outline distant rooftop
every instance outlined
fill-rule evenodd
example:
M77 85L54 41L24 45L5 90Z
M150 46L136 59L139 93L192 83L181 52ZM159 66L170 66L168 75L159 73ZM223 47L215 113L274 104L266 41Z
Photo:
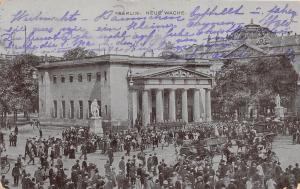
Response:
M251 39L255 39L267 36L270 37L276 37L276 33L273 32L269 29L253 23L253 20L251 20L251 23L242 27L239 28L228 36L228 39L234 40Z
M94 64L121 64L142 65L151 65L168 66L172 65L174 66L186 64L195 64L200 65L198 64L210 66L211 65L208 60L200 59L191 60L181 59L167 59L159 57L139 57L124 55L116 55L111 54L107 55L103 55L95 57L86 58L73 60L68 60L49 62L42 63L36 68L41 69L53 68L62 67L72 67L77 65L82 66L84 66Z

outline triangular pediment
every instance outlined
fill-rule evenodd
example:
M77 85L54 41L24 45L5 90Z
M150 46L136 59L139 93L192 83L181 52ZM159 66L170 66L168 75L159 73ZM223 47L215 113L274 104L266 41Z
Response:
M134 77L137 78L187 78L185 79L191 78L189 79L195 78L210 79L211 77L207 74L200 72L192 70L180 66L178 67L174 67L161 69L152 69L148 70L143 73L135 74Z
M243 44L241 45L228 53L228 54L223 57L227 59L230 58L243 58L254 57L258 57L263 56L268 54L263 50L258 47L251 45L247 44Z

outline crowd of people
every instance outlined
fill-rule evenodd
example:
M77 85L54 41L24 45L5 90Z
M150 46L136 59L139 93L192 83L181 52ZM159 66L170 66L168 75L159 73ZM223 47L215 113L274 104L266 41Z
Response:
M294 188L300 180L300 169L298 163L283 170L271 146L272 140L259 136L255 127L249 123L227 122L215 122L198 125L189 125L184 128L164 130L149 128L138 130L130 130L119 132L108 132L101 137L89 132L88 128L69 128L62 131L61 135L53 136L46 138L42 136L26 139L25 154L19 156L11 172L14 186L19 186L23 189L41 188L66 189L83 189L87 188L106 189L116 188L121 189L131 188L146 189L190 189L261 189ZM279 124L270 122L265 125L270 133L285 135L294 135L294 130L299 128L298 122ZM174 161L167 161L157 154L157 148L162 149L171 145ZM101 156L107 156L107 161L102 167L89 158L89 154L97 151L101 151ZM227 138L223 144L218 144L219 150L212 151L205 142L212 138L221 138ZM38 166L32 176L27 169L28 164L34 164ZM70 168L62 163L67 159L72 159L74 163ZM205 150L210 151L215 156L205 157L201 156ZM115 160L115 152L123 154L120 160ZM186 153L182 148L187 148L193 155ZM192 152L194 148L198 149L196 153ZM3 177L3 183L8 179Z

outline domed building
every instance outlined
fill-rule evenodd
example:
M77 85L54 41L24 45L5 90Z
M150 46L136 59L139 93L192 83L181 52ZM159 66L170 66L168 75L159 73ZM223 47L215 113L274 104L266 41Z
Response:
M269 29L256 24L253 24L253 21L251 21L251 24L245 25L245 26L238 29L228 36L227 39L232 40L241 40L252 39L256 39L264 37L269 37L271 38L276 37L276 34Z
M216 72L220 71L224 61L235 60L247 63L249 60L262 57L289 56L293 66L298 75L300 74L300 35L289 32L285 34L277 34L265 27L255 24L254 24L252 20L250 24L243 26L239 28L229 35L222 37L218 35L214 36L209 36L205 45L192 45L185 53L185 58L193 60L198 58L209 60L212 64L211 69L213 76ZM300 87L299 88L294 102L292 106L287 108L287 112L300 117ZM300 84L298 81L298 87Z

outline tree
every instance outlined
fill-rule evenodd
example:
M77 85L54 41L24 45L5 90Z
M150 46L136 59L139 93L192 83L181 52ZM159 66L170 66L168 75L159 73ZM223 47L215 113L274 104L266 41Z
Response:
M69 50L65 53L64 52L63 58L67 60L82 59L82 58L93 57L97 56L95 52L90 50L85 50L85 49L81 47L79 47Z
M266 108L275 108L275 97L278 93L281 97L283 106L288 107L292 102L292 100L296 92L296 87L298 76L290 62L286 57L281 56L279 57L272 57L251 59L249 62L241 62L234 60L225 62L221 72L216 75L216 85L212 92L213 102L218 109L231 114L237 109L242 106L246 106L250 104L258 105L260 113L266 112Z
M32 55L25 54L27 55L21 55L17 56L11 61L2 62L1 66L2 68L0 72L1 77L3 80L0 85L1 94L0 97L1 107L1 111L6 115L7 112L12 111L16 112L18 110L22 110L25 112L35 109L37 109L38 95L38 85L37 81L33 77L33 73L36 69L35 68L41 60L39 57Z

